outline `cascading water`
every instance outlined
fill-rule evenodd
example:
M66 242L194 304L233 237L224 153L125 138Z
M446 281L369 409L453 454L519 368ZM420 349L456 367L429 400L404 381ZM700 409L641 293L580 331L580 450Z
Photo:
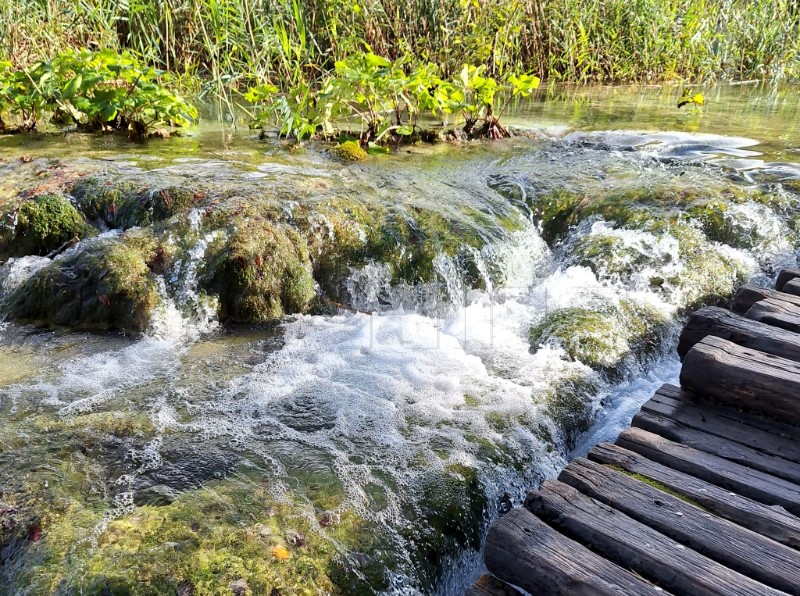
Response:
M0 593L224 593L241 578L253 593L460 593L480 571L480 542L489 523L544 478L555 476L569 457L617 434L660 383L676 380L675 333L686 311L698 304L726 299L736 284L795 259L799 166L760 155L757 141L711 134L612 132L554 134L555 138L420 150L361 165L343 167L313 147L301 155L255 154L249 137L195 160L110 154L102 147L80 160L80 175L96 175L101 182L91 187L92 213L125 228L84 241L52 259L25 255L0 266L0 302L5 321L0 329L0 460L4 474L0 506L3 542ZM39 329L17 321L23 291L54 278L56 291L85 273L81 255L96 247L102 264L129 263L128 248L145 246L152 283L137 303L149 305L147 331L140 335ZM268 323L236 322L251 298L228 295L213 267L241 272L243 288L282 294L279 301L255 303L288 311L304 291L304 250L313 264L313 286L306 314L285 314ZM132 180L136 221L132 227L104 189L116 179ZM248 260L266 260L253 246L291 264L270 278L270 262L251 271ZM96 309L129 295L102 290ZM248 220L270 231L266 240L249 237ZM142 284L138 269L125 270L125 284ZM203 193L165 191L203 184ZM190 207L155 217L181 200ZM87 191L78 188L72 200L85 206ZM98 288L113 274L101 271ZM368 254L355 247L371 242Z

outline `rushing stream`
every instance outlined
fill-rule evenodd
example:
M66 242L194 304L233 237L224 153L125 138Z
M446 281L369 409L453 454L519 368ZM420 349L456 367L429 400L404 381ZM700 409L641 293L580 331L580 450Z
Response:
M0 594L172 594L461 593L481 571L480 543L489 523L593 442L614 438L660 383L677 381L676 331L689 308L725 301L743 281L771 276L782 264L795 263L800 236L800 95L794 90L736 87L710 90L702 113L675 109L680 89L567 89L542 95L518 110L508 122L533 134L497 143L419 147L346 165L315 144L292 150L283 144L259 142L251 132L204 127L189 136L137 145L112 137L57 135L0 138L0 209L7 240L0 251L0 485ZM50 247L3 255L20 224L19 202L47 192L65 196L92 229L49 259Z

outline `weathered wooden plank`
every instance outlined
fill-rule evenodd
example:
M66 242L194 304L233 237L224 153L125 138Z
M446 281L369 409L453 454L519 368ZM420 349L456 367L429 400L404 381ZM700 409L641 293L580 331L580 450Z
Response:
M648 595L665 594L652 585L596 554L550 527L525 508L516 508L500 518L489 530L484 551L484 558L488 569L496 576L524 589L532 594L544 596L618 596L622 594L639 594Z
M701 596L720 595L744 595L761 596L782 594L777 590L729 569L705 556L676 542L655 530L610 507L606 506L559 481L546 480L539 491L532 492L526 500L526 507L548 523L581 542L590 545L595 551L676 593Z
M790 294L797 296L800 296L800 279L795 278L788 281L783 287L781 291L785 293Z
M800 331L800 307L786 302L782 300L777 300L773 298L768 298L754 304L745 314L745 317L796 333Z
M681 333L677 349L679 355L682 360L689 350L698 342L710 335L722 338L742 346L796 361L800 361L800 335L783 329L777 329L771 325L743 317L721 308L712 306L702 308L692 314Z
M742 347L720 338L708 336L694 346L685 356L680 376L681 386L690 391L736 407L759 412L794 425L800 425L800 364L783 358Z
M674 402L686 403L702 408L704 412L712 412L716 415L730 420L738 424L742 424L789 440L789 442L794 443L800 440L800 431L797 426L792 425L737 408L724 405L707 399L703 399L674 385L666 384L658 389L652 399L665 402L670 399Z
M708 510L714 513L783 544L800 549L800 519L780 508L767 506L752 499L736 494L705 481L663 465L622 447L608 443L602 443L595 446L588 454L589 460L618 467L629 473L645 477L667 488L692 500Z
M800 464L800 441L790 439L750 426L727 417L721 416L708 409L688 403L679 401L656 393L653 398L642 406L642 411L667 418L688 427L731 440L765 454L786 459ZM666 435L661 435L674 440L678 440ZM641 426L647 430L657 431Z
M779 273L776 282L776 290L782 291L786 283L793 279L800 277L800 269L796 268L783 268Z
M617 445L640 454L647 458L677 470L769 505L779 505L795 515L800 515L800 486L769 474L669 440L656 434L637 428L629 428L622 432L617 441Z
M754 469L759 470L800 485L800 464L781 457L763 453L740 443L683 424L648 408L637 413L632 420L632 426L640 428L707 453L712 454Z
M800 306L800 296L796 296L765 288L750 284L745 284L739 288L735 294L731 304L731 311L740 315L744 315L755 303L768 298L780 300L796 306Z
M484 574L465 591L465 596L522 596L521 592L495 577L488 574Z
M579 457L570 463L558 477L560 481L648 526L702 554L732 569L777 589L800 596L800 552L711 514L696 506L623 473Z

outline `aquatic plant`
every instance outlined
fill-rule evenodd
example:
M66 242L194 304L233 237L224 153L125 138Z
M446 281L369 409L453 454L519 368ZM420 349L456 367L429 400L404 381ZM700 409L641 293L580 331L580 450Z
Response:
M407 54L394 62L368 51L351 54L344 60L336 62L334 73L316 86L304 81L284 95L272 84L263 84L250 88L244 96L257 109L250 127L265 129L274 125L278 135L299 140L310 137L326 139L341 135L358 138L363 146L373 143L394 144L423 138L432 139L443 134L434 127L419 127L419 118L423 116L444 121L452 118L452 134L457 138L508 138L509 133L499 120L510 102L519 97L527 97L538 87L539 79L532 75L509 74L502 83L486 74L486 66L463 65L457 76L450 80L439 77L439 66L429 63L410 70L411 57ZM494 99L499 96L505 97L502 105L497 107ZM459 115L464 125L458 130ZM351 127L354 120L358 127Z
M179 95L163 86L169 79L167 73L143 65L129 52L117 53L111 50L91 51L83 49L79 51L69 50L49 60L37 62L29 68L13 69L8 61L0 66L0 118L18 119L20 130L35 130L49 114L54 123L75 125L82 129L93 131L123 131L137 137L143 137L159 126L184 127L198 118L196 109ZM3 120L4 126L10 125Z
M255 3L245 0L170 0L168 5L151 0L118 3L110 0L79 0L66 4L49 1L20 0L3 4L0 24L0 58L12 60L17 67L28 66L71 48L97 47L136 52L147 63L180 75L184 85L218 98L221 107L233 108L233 92L266 80L281 85L285 91L303 81L324 77L339 62L368 45L374 53L393 61L407 54L440 66L443 77L450 78L465 64L486 65L489 76L497 77L513 71L532 72L549 79L580 82L621 82L687 79L790 79L800 74L798 59L800 15L791 0L674 0L613 0L590 4L577 0L513 0L506 2L474 0L422 3L381 0L354 3L343 0L267 0Z
M145 232L128 233L119 239L96 239L75 253L53 262L39 270L11 293L5 303L9 315L17 320L52 326L65 326L98 330L113 329L129 332L142 332L148 328L154 309L160 300L155 279L148 264L158 259L158 246L154 239Z

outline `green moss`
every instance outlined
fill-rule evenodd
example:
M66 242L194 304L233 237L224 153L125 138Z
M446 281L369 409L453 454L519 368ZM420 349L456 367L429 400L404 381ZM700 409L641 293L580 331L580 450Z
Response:
M260 219L239 220L239 227L226 239L222 239L210 245L207 251L202 282L205 288L219 296L221 316L225 319L237 322L265 322L277 319L286 314L305 312L315 294L308 246L297 231L287 226Z
M589 430L595 419L596 413L595 401L599 388L597 376L576 372L572 372L561 377L545 391L543 395L539 396L546 404L545 413L555 424L561 436L560 444L571 450L575 448L580 437ZM545 427L539 427L549 439L549 443L554 443L553 438L545 431Z
M334 155L345 161L362 161L367 158L367 153L357 141L351 141L346 141L335 146L330 150Z
M13 212L6 214L0 227L0 260L9 256L46 255L74 237L82 238L93 234L93 230L85 222L82 216L69 200L61 196L50 194L45 194L24 202Z
M108 239L94 242L67 258L58 260L38 271L8 297L8 312L13 319L41 324L102 330L113 329L130 332L140 332L146 330L150 322L152 313L159 300L156 283L148 264L153 261L157 246L156 242L144 233L125 235L119 239Z
M696 507L706 510L699 502L683 494L678 492L663 484L647 476L637 473L631 472L620 466L609 464L604 464L609 468L625 474L630 477L646 484L660 491L670 495L687 503Z
M72 193L76 200L78 207L88 219L100 225L113 229L128 229L135 226L148 226L201 203L204 197L204 193L191 188L172 186L161 188L144 188L138 183L127 181L103 181L97 178L87 177L76 182L72 189Z
M652 307L623 300L616 304L604 302L597 303L594 307L575 307L559 309L550 313L539 323L530 329L529 338L532 349L536 350L540 344L551 344L562 347L570 358L582 362L595 370L613 374L627 356L642 357L658 344L662 332L667 323L666 318Z

